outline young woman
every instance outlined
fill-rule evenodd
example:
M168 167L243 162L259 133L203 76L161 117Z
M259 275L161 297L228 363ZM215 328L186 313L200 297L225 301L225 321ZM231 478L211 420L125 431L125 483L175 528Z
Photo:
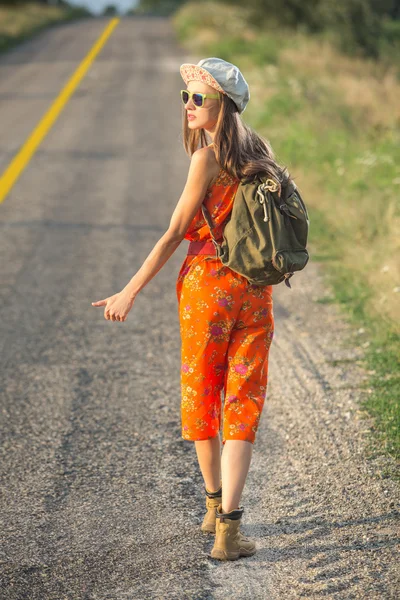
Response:
M270 145L246 125L240 117L250 98L248 84L236 66L222 59L214 57L201 60L197 65L184 63L179 70L188 89L180 91L184 109L183 129L185 150L192 157L186 184L172 216L168 230L157 243L139 270L122 291L91 305L105 306L104 315L107 320L125 321L137 294L158 272L185 238L189 241L188 252L178 274L176 284L182 345L181 364L181 402L182 438L194 442L200 469L204 480L207 512L201 527L202 531L216 533L211 557L222 560L234 560L242 556L252 556L256 551L255 543L238 531L244 509L239 504L249 468L256 434L266 394L268 377L268 357L274 331L272 286L252 286L246 278L225 267L217 257L208 226L203 217L201 206L203 201L212 216L216 240L222 239L224 225L229 217L237 188L241 179L262 172L280 181L290 176L286 168L277 165ZM223 452L221 457L220 429L222 433ZM224 395L223 411L221 391Z

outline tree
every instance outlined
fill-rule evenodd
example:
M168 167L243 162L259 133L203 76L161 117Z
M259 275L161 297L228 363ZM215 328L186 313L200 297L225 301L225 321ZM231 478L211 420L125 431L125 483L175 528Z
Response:
M115 5L109 5L104 9L103 14L104 16L108 16L117 15L118 13L118 11Z

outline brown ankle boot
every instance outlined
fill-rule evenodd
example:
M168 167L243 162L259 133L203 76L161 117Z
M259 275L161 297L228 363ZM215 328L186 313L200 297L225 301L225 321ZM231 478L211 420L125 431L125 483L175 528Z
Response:
M201 526L201 530L205 533L215 533L216 525L215 526L216 518L216 509L222 501L222 488L213 493L209 492L205 487L206 495L206 504L207 512L204 518L203 522Z
M242 534L239 530L244 509L240 508L231 511L228 513L222 513L222 503L216 509L216 534L214 546L211 552L211 557L220 560L235 560L242 556L250 556L256 553L256 547L254 542Z

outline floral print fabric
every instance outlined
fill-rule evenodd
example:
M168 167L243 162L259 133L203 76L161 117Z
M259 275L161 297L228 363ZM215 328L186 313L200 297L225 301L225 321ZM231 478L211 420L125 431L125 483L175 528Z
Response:
M221 238L226 219L230 215L235 195L240 181L232 176L221 168L214 182L209 187L206 192L203 202L209 211L213 221L214 227L214 235L217 240ZM203 216L201 206L199 209L192 222L189 226L184 238L193 241L212 240L209 227Z
M268 378L268 356L274 333L272 286L256 286L249 283L247 279L223 265L218 258L206 255L188 255L181 266L176 283L181 339L181 403L182 437L187 440L196 441L215 437L222 430L222 444L228 439L254 442L266 394ZM207 191L205 200L215 223L220 230L217 240L222 234L224 221L230 213L238 182L221 169L215 182ZM209 229L200 209L184 237L190 240L211 239ZM224 394L223 412L221 394L222 390Z

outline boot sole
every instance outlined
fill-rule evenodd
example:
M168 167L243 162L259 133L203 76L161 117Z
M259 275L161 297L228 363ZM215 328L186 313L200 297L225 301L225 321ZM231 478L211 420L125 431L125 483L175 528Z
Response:
M211 553L211 557L216 559L225 561L228 560L236 560L242 557L246 557L254 555L256 553L256 549L251 551L227 552L222 550L216 549L212 549Z

